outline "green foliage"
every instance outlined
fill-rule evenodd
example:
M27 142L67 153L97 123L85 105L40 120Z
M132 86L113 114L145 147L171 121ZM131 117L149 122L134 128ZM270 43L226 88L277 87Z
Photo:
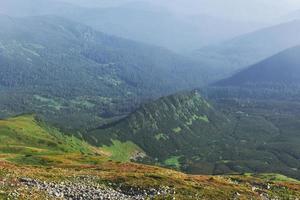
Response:
M300 181L280 174L268 173L270 174L245 174L247 175L254 176L252 177L257 177L264 180L280 182L290 182L290 183L294 182L299 183Z

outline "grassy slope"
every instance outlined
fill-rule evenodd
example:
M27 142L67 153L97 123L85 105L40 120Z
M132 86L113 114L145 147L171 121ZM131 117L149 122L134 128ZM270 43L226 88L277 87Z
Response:
M116 161L127 162L138 153L144 153L138 146L131 142L123 142L116 140L113 141L113 145L109 146L104 146L101 148L94 147L80 140L73 136L67 136L55 128L49 126L45 123L36 119L33 115L24 115L2 120L0 120L0 141L5 141L0 144L0 160L5 160L20 164L39 165L58 165L81 164L93 164L102 162L110 159Z
M88 163L100 162L104 157L100 156L101 151L74 137L65 136L56 129L48 126L46 124L35 119L34 115L24 115L4 120L0 120L0 140L3 141L0 145L0 160L7 160L15 163L35 165L51 165L55 164Z
M137 145L132 142L126 141L128 142L123 142L116 140L112 140L112 145L108 146L105 145L101 148L104 150L110 153L110 154L109 158L112 160L122 162L126 162L130 161L134 154L138 152L142 152L142 151Z
M135 164L131 163L124 164L120 164L112 162L107 162L96 166L80 167L57 168L29 167L19 167L8 163L0 162L0 184L0 199L6 199L19 183L18 187L21 192L22 199L38 199L45 198L46 193L20 185L19 178L27 177L42 181L50 182L54 181L58 183L65 181L76 182L76 177L84 177L91 176L95 182L100 183L107 187L117 187L121 185L124 188L129 187L145 189L167 187L171 188L176 192L165 196L158 196L154 199L171 199L175 198L181 200L213 199L218 200L239 198L240 199L261 199L263 196L276 199L295 199L300 197L300 182L289 182L278 180L270 180L249 175L243 176L193 176L174 171L161 168Z

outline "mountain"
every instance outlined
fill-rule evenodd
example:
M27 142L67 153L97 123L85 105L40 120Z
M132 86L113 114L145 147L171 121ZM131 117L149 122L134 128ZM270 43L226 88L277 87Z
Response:
M274 26L257 31L247 34L217 45L203 48L194 53L192 57L195 57L202 62L207 64L211 66L218 75L216 79L222 77L230 75L239 70L243 69L248 66L256 63L271 56L284 50L300 44L300 39L298 36L300 29L300 21L298 20Z
M46 15L56 15L88 25L97 30L110 34L150 44L158 45L179 52L189 51L206 45L215 44L237 36L257 29L263 25L256 23L246 23L235 20L228 20L207 15L190 15L174 14L165 8L156 5L150 2L136 2L124 3L118 6L104 7L92 7L94 8L81 7L66 3L52 0L46 0L42 1L34 0L12 0L7 2L0 2L0 13L19 17L23 16Z
M165 10L157 8L152 8L151 5L144 4L136 6L136 3L132 3L121 6L103 9L88 13L76 19L77 20L104 32L122 37L147 43L159 45L178 52L182 52L198 48L197 45L204 46L211 44L215 44L251 31L262 26L252 23L246 24L238 21L234 21L208 16L210 15L177 15Z
M292 177L299 178L299 148L296 147L299 140L298 133L294 128L287 128L286 122L291 122L296 129L299 117L296 113L287 118L281 107L277 108L282 112L277 116L267 115L277 107L266 108L262 113L258 112L260 107L253 107L253 110L249 110L252 104L247 107L243 104L245 107L240 110L233 103L231 106L227 104L220 108L220 104L216 104L217 109L205 100L196 92L187 92L161 98L155 101L142 106L126 118L112 124L100 127L87 133L84 137L89 143L103 148L114 149L118 149L118 143L131 142L143 150L147 157L138 160L142 162L158 163L164 166L170 166L190 173L201 174L218 174L251 172L262 173L271 173L278 172ZM222 112L218 110L222 108Z
M260 87L269 85L273 87L277 85L294 86L300 86L300 46L297 46L284 51L277 54L269 58L247 68L227 79L218 82L214 85L221 86L231 86L242 87L249 86Z
M142 44L128 40L104 34L84 25L57 17L46 16L42 17L12 18L7 16L0 16L0 68L1 112L0 116L10 116L21 113L36 113L43 118L65 128L91 127L108 118L128 113L131 109L145 99L153 98L180 90L198 87L205 82L205 72L199 64L181 56L159 47Z
M226 122L226 119L217 113L205 100L201 98L199 94L191 92L192 93L183 93L161 98L156 101L144 105L124 119L111 125L101 127L87 134L87 141L96 145L111 144L111 140L132 141L147 153L151 158L158 158L161 162L171 157L179 157L188 153L193 148L199 148L202 146L207 145L204 138L213 137L218 136L224 122ZM199 129L199 132L194 131Z
M291 0L280 0L276 1L270 0L262 0L264 1L256 0L251 1L243 0L238 1L234 0L227 0L226 2L222 2L218 0L188 0L184 1L180 0L147 0L160 5L164 5L174 12L181 13L196 14L200 12L207 15L234 20L238 19L247 23L251 21L261 21L268 22L273 20L300 7L299 1Z
M204 90L206 96L214 102L216 106L224 112L234 116L238 121L235 132L237 137L246 133L247 137L241 140L247 141L251 138L257 141L251 144L257 147L251 150L247 156L249 160L256 161L249 165L253 167L258 160L262 160L267 157L272 160L265 159L265 164L261 163L256 169L260 169L264 164L270 170L280 171L286 174L294 174L295 178L299 176L299 165L298 161L299 155L299 150L296 145L300 138L299 131L299 106L300 92L299 88L300 80L299 74L300 66L300 47L297 46L292 48L285 50L271 57L249 67L237 73L231 77L217 82L211 85ZM248 149L249 146L245 144L244 149ZM263 133L257 138L259 132ZM250 155L256 151L256 155ZM266 133L269 132L269 137Z
M282 20L285 21L299 20L300 18L300 9L296 10L294 10L294 11L287 14L279 18Z

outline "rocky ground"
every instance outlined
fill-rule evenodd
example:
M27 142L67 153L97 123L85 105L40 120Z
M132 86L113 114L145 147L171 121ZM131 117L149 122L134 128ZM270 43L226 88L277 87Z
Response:
M0 200L91 200L95 199L100 200L200 200L272 200L300 200L300 182L280 175L263 175L259 176L250 174L246 175L214 176L193 176L171 170L150 166L131 163L123 163L107 162L97 165L64 166L56 167L46 167L20 166L5 162L0 162Z
M52 197L55 198L59 198L69 200L132 200L137 200L152 199L157 196L165 196L170 194L174 191L167 187L157 189L153 188L147 190L139 188L135 188L131 187L123 188L120 186L109 187L102 184L97 183L97 179L93 177L89 176L80 176L75 178L71 181L61 182L42 182L34 179L26 178L21 178L20 181L23 185L29 188L35 188L39 190L44 191ZM112 183L110 185L114 185Z

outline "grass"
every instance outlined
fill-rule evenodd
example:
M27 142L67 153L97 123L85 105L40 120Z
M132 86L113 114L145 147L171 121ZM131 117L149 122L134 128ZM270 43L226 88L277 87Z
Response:
M285 182L295 182L300 183L300 181L280 174L269 173L266 173L262 174L247 174L255 177L258 177L265 180Z
M66 162L70 162L73 158L69 157L68 159L58 161L53 156L59 157L61 155L72 154L96 156L100 154L100 150L72 136L67 136L63 134L58 130L43 123L35 119L34 115L24 115L4 120L0 120L0 140L6 142L0 144L0 148L1 160L8 160L8 161L20 164L39 165L62 164Z
M174 156L172 157L171 157L165 160L164 163L166 166L173 167L177 169L181 168L180 167L180 165L179 158L180 160L181 156Z
M69 137L64 135L57 129L48 126L42 122L37 121L33 115L24 115L0 121L0 138L5 140L5 145L0 146L1 148L5 147L7 149L11 148L12 150L16 149L15 147L21 148L33 149L41 151L51 151L70 152L74 152L91 153L91 147L87 144L74 137Z
M166 196L161 195L154 198L154 200L163 199L194 200L207 199L221 200L226 199L233 199L236 193L240 194L239 199L251 199L255 200L261 199L261 194L266 194L274 199L296 199L300 197L300 183L295 183L275 181L270 183L266 179L250 176L243 176L239 175L235 176L201 176L189 175L167 169L145 165L129 163L104 162L97 165L82 166L54 167L43 167L19 166L4 162L0 162L0 180L6 179L3 185L0 185L0 190L7 194L15 190L15 185L19 184L18 179L26 177L47 182L55 182L59 183L63 181L69 181L77 183L78 177L87 176L93 177L93 181L107 187L118 186L133 188L139 188L142 190L147 190L153 188L169 187L176 192ZM22 192L23 199L48 199L41 191L26 187L21 184L18 187ZM253 187L259 188L253 192ZM265 186L270 185L270 190Z
M44 123L35 119L34 115L23 115L5 120L0 120L0 140L5 142L5 144L0 144L0 159L20 164L44 166L55 165L93 164L100 163L109 159L121 162L129 162L136 153L141 152L140 148L132 142L122 142L114 139L111 146L105 146L101 149L92 146L84 142L73 136L67 136L61 133L58 129L48 126Z
M123 142L116 140L112 140L112 144L111 146L107 146L105 145L101 148L104 150L111 153L110 159L121 162L129 162L134 154L138 152L141 152L140 148L132 142L126 141L128 142Z

